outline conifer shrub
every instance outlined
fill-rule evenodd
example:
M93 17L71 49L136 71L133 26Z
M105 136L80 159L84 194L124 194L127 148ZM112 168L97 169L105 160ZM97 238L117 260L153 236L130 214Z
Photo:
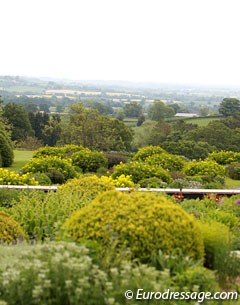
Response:
M201 259L203 255L203 243L199 228L197 223L193 216L189 215L173 203L164 197L154 194L134 192L130 194L123 193L115 191L109 191L100 195L88 205L77 211L65 222L64 227L67 234L75 241L79 241L83 239L95 240L102 244L109 243L112 239L116 239L119 244L130 248L133 257L145 262L149 260L152 254L156 253L160 250L167 254L174 250L179 250L185 255L191 256L195 259Z
M9 243L17 241L17 239L22 238L26 238L26 234L18 223L6 213L0 211L0 244L3 243Z
M133 157L132 160L135 161L143 161L148 157L157 154L166 153L166 151L162 148L160 146L156 146L150 145L151 146L146 146L142 148L141 147Z
M0 148L1 162L1 166L4 167L8 167L12 165L14 157L12 145L11 145L10 141L4 133L3 131L0 131Z

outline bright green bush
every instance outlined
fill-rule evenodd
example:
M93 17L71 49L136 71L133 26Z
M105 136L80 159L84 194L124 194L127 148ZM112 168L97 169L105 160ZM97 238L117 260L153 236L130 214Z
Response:
M146 163L151 165L154 166L160 166L172 172L175 171L181 171L183 168L186 162L183 157L163 152L164 153L159 154L155 154L146 158L145 161Z
M20 194L19 190L12 189L8 189L2 188L0 190L0 208L2 207L7 208L11 207L13 205L13 201L18 201Z
M166 151L162 148L159 146L154 146L150 145L139 149L137 153L133 156L132 160L135 161L143 161L148 157L157 154L166 153Z
M85 149L78 152L76 152L72 155L73 165L77 166L82 169L83 173L90 172L96 172L99 168L103 167L107 167L108 162L107 159L102 152L95 151L91 151L90 149L85 148Z
M19 201L14 204L12 208L9 209L9 213L20 223L31 239L42 240L47 239L45 238L55 239L63 222L75 211L92 201L98 194L107 190L114 189L113 181L106 177L99 178L95 176L84 177L71 180L61 187L56 193L50 192L46 194L41 191L32 191L28 194L21 194Z
M131 175L133 182L136 183L143 179L155 177L160 179L164 182L169 183L172 179L168 171L164 169L160 166L156 166L145 163L146 162L131 161L131 162L124 164L122 163L114 167L114 171L112 175L114 179L122 175Z
M31 174L31 177L35 179L38 183L40 185L51 185L52 183L51 179L48 177L49 176L43 173L35 172L37 173Z
M21 175L14 172L10 171L6 169L0 168L0 184L3 185L38 185L38 182L33 178L30 177L32 176L28 173L24 174Z
M228 151L221 151L219 152L215 151L213 152L208 154L208 159L211 160L215 161L219 164L223 165L235 163L240 163L240 152Z
M180 208L162 196L158 196L154 194L134 192L130 194L121 193L116 191L109 191L97 197L91 204L86 206L74 213L66 222L64 226L67 233L75 242L84 239L96 240L102 243L109 242L113 236L118 240L119 244L130 247L133 257L137 257L144 261L148 260L152 254L160 249L165 253L171 252L173 249L181 251L186 255L201 259L203 252L203 247L201 235L197 224L194 218L186 213Z
M209 220L209 221L199 223L203 237L204 243L205 259L204 264L207 268L211 269L220 270L223 268L227 258L229 256L231 248L231 235L228 227L218 222Z
M26 234L25 233L18 223L12 218L8 215L3 212L0 211L0 244L5 243L9 243L17 241L17 239L22 238L26 238Z
M52 156L44 158L33 158L22 168L22 172L25 173L48 173L56 170L60 172L63 176L65 181L76 176L76 172L73 167L71 159L62 159L58 157Z
M33 246L27 245L20 245L13 247L9 247L5 246L0 248L0 301L5 302L9 305L23 304L32 305L64 305L68 304L75 305L132 305L136 304L136 300L127 300L124 295L124 292L131 289L136 296L136 290L140 288L147 292L152 291L186 291L194 292L207 291L213 292L217 290L216 285L213 280L213 274L208 270L198 267L192 268L174 278L170 274L169 270L160 271L146 265L142 264L135 266L130 262L124 261L117 267L112 268L107 272L100 269L96 262L92 260L90 250L82 245L78 246L72 243L60 243L37 244ZM196 299L191 301L190 300L178 302L179 305L196 305ZM161 300L161 305L176 305L176 300ZM152 299L150 305L159 305L159 300ZM149 300L143 300L139 303L145 305L149 304Z
M210 160L207 160L203 161L192 161L185 164L183 171L187 176L191 176L208 177L212 179L212 180L216 177L224 177L225 175L225 170L223 166L218 164L217 162Z
M72 153L79 151L83 149L85 149L81 146L76 145L72 144L70 144L60 147L56 147L46 146L42 147L35 152L33 156L33 158L39 158L51 156L57 156L62 158L71 156Z

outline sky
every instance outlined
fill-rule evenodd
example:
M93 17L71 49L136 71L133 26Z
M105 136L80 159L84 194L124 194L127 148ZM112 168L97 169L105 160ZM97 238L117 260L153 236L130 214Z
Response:
M185 83L227 85L240 85L240 0L105 0L0 0L1 5L0 32L0 75L12 75L63 78L81 80L119 80L143 82Z

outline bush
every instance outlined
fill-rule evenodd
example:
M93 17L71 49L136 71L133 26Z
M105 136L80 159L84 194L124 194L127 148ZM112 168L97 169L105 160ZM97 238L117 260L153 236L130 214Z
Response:
M7 208L11 207L13 205L13 201L18 201L19 199L19 194L20 196L19 190L9 189L1 188L0 191L0 208L2 207Z
M166 153L163 153L159 154L155 154L146 158L145 161L148 164L155 166L160 166L172 172L180 171L182 170L185 163L186 163L183 157Z
M9 139L7 139L7 137L1 130L0 132L0 147L1 165L3 167L8 167L12 165L14 157L12 146Z
M215 221L209 221L207 222L201 222L200 225L201 231L203 236L205 256L204 265L210 269L221 270L224 266L227 256L229 256L231 248L231 237L229 229L225 225Z
M86 149L83 150L75 153L72 156L73 163L76 167L77 166L82 169L83 173L90 172L96 172L99 168L103 167L107 167L107 160L103 153L102 152L92 151L91 150L86 148Z
M146 265L142 264L135 266L130 262L122 261L120 266L112 268L107 272L100 269L96 262L93 261L89 249L82 245L78 246L72 243L60 243L37 244L35 246L23 245L12 247L0 247L0 293L2 303L10 305L22 304L33 305L64 305L68 304L75 305L94 305L98 304L107 305L117 305L136 304L136 300L127 300L124 295L125 291L131 289L136 296L137 289L140 288L147 292L152 291L187 291L194 292L207 291L213 292L217 290L216 285L213 280L213 274L209 271L199 267L194 267L175 278L171 278L169 270L160 271ZM176 300L161 300L161 305L176 305ZM196 304L196 299L191 301L181 302L182 305L191 305ZM154 299L150 301L152 305L159 305L159 300ZM142 300L141 304L149 305L149 300ZM184 288L181 282L184 282Z
M214 152L208 154L208 159L216 162L219 164L223 165L235 163L239 163L240 161L240 152L228 151L222 151L218 152L214 151Z
M33 158L39 158L51 156L57 156L61 158L68 157L72 155L73 153L84 149L82 146L74 145L75 144L70 144L60 147L52 147L47 145L37 150L33 156Z
M108 168L111 168L116 165L120 163L126 163L128 161L129 157L122 153L116 152L104 152L104 156L107 158L108 162Z
M10 171L6 169L0 168L0 184L5 185L38 185L38 182L33 178L30 177L32 176L28 173L21 175L14 172Z
M72 213L90 202L100 193L114 188L112 181L106 177L99 178L95 176L91 176L87 177L84 177L70 181L58 189L56 193L52 192L46 193L46 194L41 191L32 191L28 194L21 194L18 202L14 203L13 207L9 209L9 213L20 223L31 239L42 240L48 238L52 240L55 239L63 223Z
M116 238L120 245L124 245L130 247L133 257L137 257L143 261L148 261L151 255L160 249L165 253L170 253L173 249L181 251L186 255L192 256L196 259L201 259L203 252L203 246L201 237L198 226L194 218L186 213L178 206L169 201L163 196L160 197L155 194L137 193L126 194L115 191L110 191L98 196L90 205L84 207L75 213L68 219L64 225L66 231L74 241L78 241L83 238L97 241L101 243L106 243L110 242L112 237Z
M171 177L168 171L164 169L160 166L155 166L145 163L146 162L131 161L131 162L124 164L122 163L114 167L114 171L112 175L114 179L122 175L131 175L133 183L137 183L143 179L155 177L160 179L164 182L168 183L171 182Z
M42 158L33 158L22 168L22 172L25 173L44 173L46 174L53 171L57 171L61 173L63 176L65 181L76 176L76 172L73 167L70 159L62 159L58 157L52 156L48 156L50 157Z
M131 175L126 175L128 176L122 175L121 175L115 179L112 179L113 183L114 183L115 187L123 187L121 188L128 187L134 187L135 185L133 181L132 180Z
M137 153L133 156L132 160L135 161L143 161L148 157L157 154L166 153L166 151L162 148L159 146L154 146L150 145L139 149Z
M209 160L204 160L206 161L193 161L186 163L185 167L184 168L184 173L189 176L208 176L206 175L215 176L223 176L225 175L225 171L224 167L218 164L217 162Z
M51 179L46 174L37 172L38 173L31 174L31 178L33 178L37 181L39 185L51 185L52 183Z
M26 238L26 234L25 233L18 223L8 215L3 212L0 211L0 244L5 243L5 242L8 243L15 242L20 238Z
M238 164L232 164L228 166L227 165L226 171L228 176L232 179L236 180L240 180L240 163L236 163Z
M161 179L154 177L150 178L148 178L140 180L139 183L140 187L145 188L162 188L166 187L166 183L161 180Z
M56 184L63 184L65 181L66 180L63 173L62 173L58 170L53 170L48 172L47 171L46 176L50 179L51 183Z

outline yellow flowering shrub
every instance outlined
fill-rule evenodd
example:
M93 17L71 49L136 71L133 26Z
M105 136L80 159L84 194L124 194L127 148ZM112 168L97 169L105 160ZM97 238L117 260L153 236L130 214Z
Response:
M129 194L116 191L108 191L98 196L88 205L73 213L71 217L65 221L64 227L67 235L75 241L79 241L83 239L95 240L102 244L106 244L114 239L122 246L129 247L133 258L138 258L144 261L148 261L152 255L157 253L161 250L166 254L179 250L182 254L198 259L203 259L203 240L197 222L194 217L188 214L180 207L176 205L164 197L156 194L135 192Z
M150 145L151 146L146 146L142 148L141 147L133 157L132 160L136 161L136 160L140 161L144 161L147 157L152 156L156 154L160 154L165 153L167 152L162 148L160 146L156 146Z
M7 170L7 169L0 168L0 185L38 185L38 183L35 179L31 177L29 173L28 173L21 175L15 172Z
M18 223L8 215L3 212L0 211L0 244L3 243L7 242L8 243L16 241L19 238L26 238L26 234Z
M114 183L115 187L134 187L135 185L133 181L132 180L131 175L125 175L123 174L121 175L115 179L112 179L113 183Z

